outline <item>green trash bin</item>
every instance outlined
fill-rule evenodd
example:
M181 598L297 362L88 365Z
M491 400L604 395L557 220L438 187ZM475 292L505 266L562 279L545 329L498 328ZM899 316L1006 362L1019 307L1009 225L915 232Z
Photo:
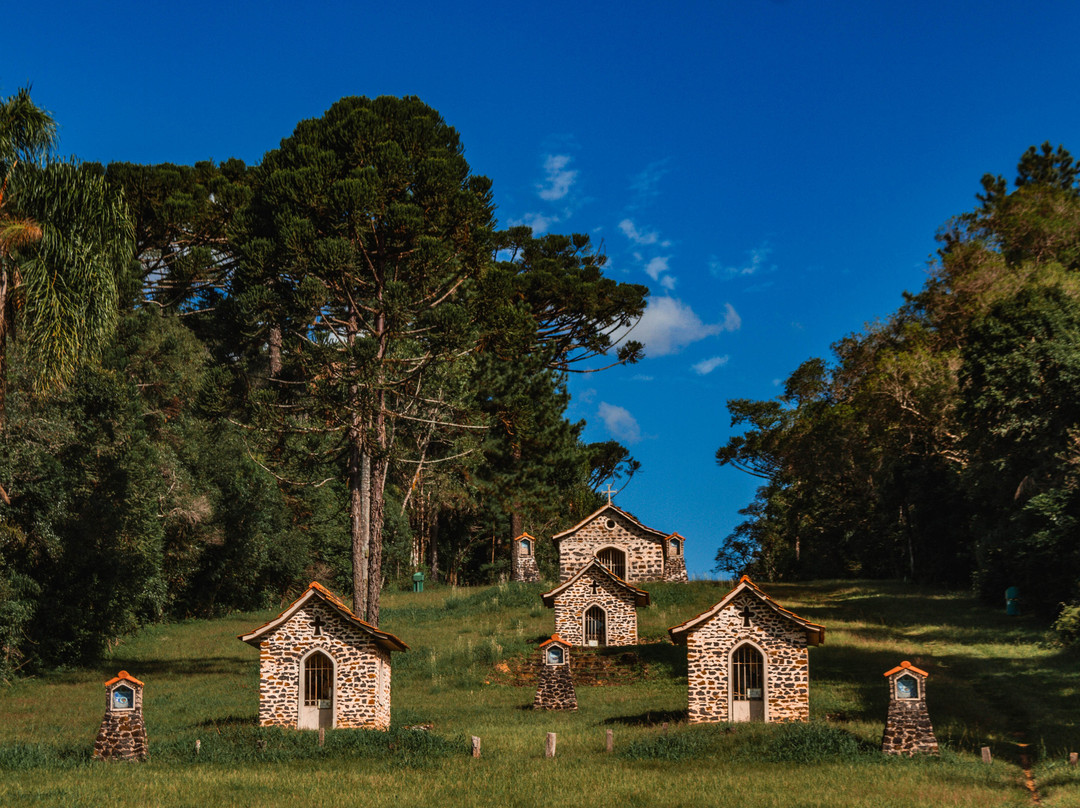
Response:
M1020 591L1018 587L1008 587L1005 593L1006 601L1006 614L1010 616L1016 616L1020 615Z
M419 571L412 575L413 584L413 592L418 593L423 592L423 588L424 576L423 572Z

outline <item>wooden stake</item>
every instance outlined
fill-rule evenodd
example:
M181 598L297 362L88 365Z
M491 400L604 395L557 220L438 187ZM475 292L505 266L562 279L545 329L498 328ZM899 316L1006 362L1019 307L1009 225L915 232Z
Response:
M556 733L552 732L548 732L546 738L546 743L545 758L554 758L556 754Z
M982 761L988 764L992 762L992 758L991 751L990 747L984 745L981 750Z
M667 735L669 726L668 722L663 722L661 726L662 728L662 734L663 734Z
M613 738L613 729L606 729L606 751L609 753L613 752L614 745Z
M1072 766L1076 766L1078 763L1078 757L1080 757L1077 752L1071 752L1069 756L1069 764Z
M320 727L318 731L318 746L323 748L325 741L325 727Z
M477 758L481 758L481 739L477 736L471 736L472 752L472 757Z
M201 748L201 741L200 739L196 739L195 744L195 753L197 756L200 754Z

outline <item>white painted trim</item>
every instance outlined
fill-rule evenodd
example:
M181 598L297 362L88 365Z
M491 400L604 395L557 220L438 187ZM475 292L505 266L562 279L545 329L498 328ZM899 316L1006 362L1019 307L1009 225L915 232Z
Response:
M321 653L331 661L332 671L332 683L331 687L332 705L332 715L331 728L337 728L337 716L339 701L338 663L330 649L324 646L314 646L307 651L298 659L298 670L296 695L297 699L297 729L299 729L300 719L300 712L303 708L304 693L306 686L306 673L305 669L306 661L316 653Z
M604 642L595 647L606 647L610 645L609 638L609 614L607 609L597 602L587 604L582 613L582 632L581 634L583 647L589 647L586 635L586 622L588 613L593 607L598 609L604 614Z
M727 694L728 712L727 719L730 723L732 714L734 681L733 672L733 661L736 651L745 645L749 645L761 653L763 662L762 679L763 701L763 723L768 723L770 715L769 690L769 677L770 663L769 655L764 647L751 638L745 638L737 641L729 650L727 654Z

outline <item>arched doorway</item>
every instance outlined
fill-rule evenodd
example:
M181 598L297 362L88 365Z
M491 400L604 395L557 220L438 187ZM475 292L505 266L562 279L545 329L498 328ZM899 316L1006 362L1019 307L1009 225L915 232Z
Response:
M745 643L734 650L731 659L730 721L735 722L765 722L765 660L761 651L749 643Z
M626 556L625 552L615 547L606 547L597 553L598 560L611 572L617 576L624 579L626 578Z
M584 644L588 646L593 646L597 645L602 646L606 645L606 614L603 609L598 606L592 606L585 612L584 619Z
M297 729L306 729L333 728L333 714L334 668L333 661L325 654L316 650L302 661L302 674L300 678L300 702Z

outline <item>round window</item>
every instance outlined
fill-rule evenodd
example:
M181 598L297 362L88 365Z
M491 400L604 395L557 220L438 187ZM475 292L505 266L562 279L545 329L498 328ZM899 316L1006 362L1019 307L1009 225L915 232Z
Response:
M616 523L614 519L608 518L606 521L605 525L608 530L612 530L616 527Z

